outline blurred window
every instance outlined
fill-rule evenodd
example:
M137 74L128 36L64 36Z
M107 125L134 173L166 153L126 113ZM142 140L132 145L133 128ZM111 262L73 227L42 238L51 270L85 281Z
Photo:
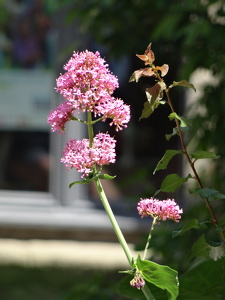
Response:
M54 44L55 40L55 32L52 20L51 10L51 6L52 1L34 0L7 0L0 3L0 99L0 142L1 146L0 151L0 190L40 191L45 192L49 190L49 127L47 123L47 116L50 109L51 97L53 89L53 68L55 56Z

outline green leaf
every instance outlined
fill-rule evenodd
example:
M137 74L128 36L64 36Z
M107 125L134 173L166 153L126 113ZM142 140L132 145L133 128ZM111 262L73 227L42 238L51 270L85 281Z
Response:
M219 159L220 157L221 156L217 156L214 152L204 151L198 151L196 152L195 152L191 154L192 158L196 159L194 160L203 159Z
M205 235L201 235L199 239L193 244L191 252L191 255L189 259L190 260L196 257L209 258L210 249L210 245L206 242L205 237Z
M178 82L174 81L173 80L173 84L169 86L171 88L177 86L181 86L191 88L196 92L196 89L193 84L192 84L185 80L182 80Z
M173 127L173 132L170 134L166 134L165 136L167 141L169 141L171 137L172 137L176 135L177 135L178 132L176 126L174 129Z
M85 180L81 181L76 181L69 184L69 188L71 188L73 185L78 184L88 184L95 178L86 178Z
M178 176L177 174L171 174L167 176L166 176L161 185L160 190L163 192L175 192L183 183L187 182L189 178L193 178L192 177L190 174L186 177L183 178Z
M169 116L170 121L171 120L178 119L180 121L180 125L182 130L185 131L189 130L189 125L190 121L185 119L186 118L181 117L174 112L173 114L172 112Z
M180 286L180 290L179 299L186 300L224 300L225 290L224 280L225 276L225 268L224 270L225 259L223 258L214 262L212 259L198 261L198 263L195 263L192 267L179 277Z
M143 107L142 113L140 119L144 118L148 118L153 112L155 110L153 110L151 105L147 100L144 104L144 109Z
M192 251L190 259L191 259L195 257L200 257L208 259L209 258L214 260L215 261L225 256L225 245L222 243L219 244L215 246L214 244L213 246L206 242L205 235L202 235L192 247Z
M165 154L164 155L160 161L158 163L153 173L154 175L155 173L155 172L159 170L166 169L168 164L173 157L177 154L179 154L183 152L180 150L166 150Z
M101 179L106 179L111 180L115 178L117 176L113 176L106 174L102 174L101 176L100 174L98 178Z
M193 219L191 220L185 224L181 230L177 231L173 231L172 236L173 238L179 236L183 235L185 232L189 230L195 228L193 229L198 229L202 227L199 224L197 219Z
M225 199L225 194L223 194L218 191L214 189L208 188L197 188L189 191L192 193L197 193L203 200L207 198L210 202L212 202L218 199Z
M225 229L225 221L221 222L220 223L219 221L217 230L222 231Z
M146 260L142 260L139 254L136 263L138 268L142 275L145 280L153 284L159 288L167 291L168 297L169 300L175 300L179 294L179 290L178 275L177 271L174 270L167 266L160 265L156 263Z
M153 105L156 101L157 100L161 99L162 89L161 85L158 83L155 84L155 85L150 88L146 88L146 93L148 101Z
M159 83L159 82L150 88L146 88L146 90L145 90L148 101L145 102L144 105L140 119L144 118L148 118L160 104L165 104L165 101L161 100L163 95L163 93L162 91L166 88L165 83Z

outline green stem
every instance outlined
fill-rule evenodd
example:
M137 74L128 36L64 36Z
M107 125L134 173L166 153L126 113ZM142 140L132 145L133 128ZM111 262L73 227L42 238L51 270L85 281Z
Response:
M157 217L154 217L152 223L149 234L147 240L144 252L143 259L143 261L146 257L148 248L149 248L150 240L151 240L152 232L154 229L154 227L157 221Z
M96 187L103 205L108 216L110 220L116 235L124 251L128 261L131 266L132 264L132 255L128 246L122 233L115 217L113 213L109 203L102 186L100 181L97 177L95 180Z
M92 115L90 111L87 112L87 116L88 122L87 121L88 131L88 135L90 142L90 149L93 145L93 143L94 135L92 121Z
M129 263L132 268L133 261L131 252L119 226L110 206L107 198L103 189L101 182L99 178L95 178L94 181L99 195L102 202L104 208L110 220L113 227L115 233L123 249ZM93 145L94 134L93 129L93 125L91 112L87 112L87 117L88 135L90 142L90 147L94 146ZM154 296L151 293L147 285L146 285L141 289L144 294L147 300L155 300Z
M132 255L125 239L123 235L112 210L109 203L102 186L100 181L97 177L94 181L95 181L96 187L103 205L106 212L110 220L113 227L115 233L123 249L129 263L132 268ZM146 285L141 289L147 300L155 300L154 296L152 294L147 285Z

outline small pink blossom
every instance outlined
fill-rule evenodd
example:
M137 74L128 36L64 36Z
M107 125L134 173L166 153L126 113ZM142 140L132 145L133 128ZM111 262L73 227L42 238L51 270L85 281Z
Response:
M59 131L59 134L62 134L65 129L65 124L69 121L70 121L74 111L75 110L71 102L70 101L66 101L66 102L61 103L57 108L50 112L50 113L48 116L48 122L51 126L51 128L52 132Z
M145 281L139 271L137 271L134 278L130 281L130 285L133 287L137 287L135 288L140 289L144 287L145 285Z
M141 199L138 204L137 209L142 218L143 217L151 216L154 218L165 221L166 219L170 219L176 221L174 222L179 222L179 219L181 219L181 215L179 215L183 213L183 210L179 208L178 204L173 200L175 199L160 200L153 198L149 198L151 199Z
M123 129L123 127L127 127L127 124L130 120L130 106L125 104L124 104L123 100L119 99L114 100L116 101L109 102L103 106L102 111L103 116L102 121L104 121L108 118L112 119L110 126L115 125L116 127L116 131Z
M84 174L80 177L88 176L94 166L100 166L107 165L110 163L114 163L116 155L115 150L116 140L107 133L98 133L94 138L92 148L90 145L89 139L78 140L74 139L69 140L66 145L63 152L63 156L61 160L66 166L66 167L78 169L76 170L79 172Z

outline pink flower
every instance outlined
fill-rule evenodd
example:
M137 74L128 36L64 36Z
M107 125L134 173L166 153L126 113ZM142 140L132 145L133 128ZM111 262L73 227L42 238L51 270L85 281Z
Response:
M110 100L111 96L116 88L119 86L117 77L110 73L108 66L105 62L105 60L101 58L99 52L94 53L87 50L79 53L78 52L74 52L72 57L64 67L64 69L66 72L57 79L57 86L56 90L60 92L66 99L72 102L75 109L79 109L83 111L87 110L90 111L95 112L95 108L99 103Z
M107 165L115 162L116 153L115 152L115 148L116 140L107 133L98 133L94 138L92 148L90 145L89 139L78 140L74 139L69 140L66 145L63 152L63 156L61 162L65 163L66 167L78 169L76 170L79 172L84 174L80 177L88 176L92 168L96 166L100 166Z
M75 110L71 102L70 101L66 101L66 102L61 103L57 108L50 112L49 116L48 117L48 121L51 126L52 133L53 132L58 130L60 135L61 134L65 131L65 124L69 121L70 121L74 111Z
M175 199L160 200L152 198L148 199L141 199L138 204L137 209L142 218L143 217L151 216L154 218L165 221L166 219L170 219L176 221L174 222L179 222L179 218L180 220L181 218L180 214L183 214L183 210L179 208L179 207L174 200Z
M140 273L140 272L137 271L134 278L130 281L130 285L133 287L137 287L135 288L140 289L143 288L145 285L145 281Z
M108 66L105 62L105 60L101 58L99 52L94 53L86 50L86 51L78 53L74 52L72 57L64 67L65 73L60 75L57 81L57 86L56 90L67 99L66 103L70 103L73 111L78 110L83 112L88 111L93 112L95 117L103 116L101 117L104 122L108 118L112 119L111 125L115 125L117 131L126 127L130 119L130 107L123 102L123 100L114 98L112 95L115 89L119 87L117 77L110 73ZM53 128L57 127L54 131L62 127L63 131L65 126L58 122L62 117L61 116L57 117L57 113L61 114L61 109L55 111L54 117L57 121Z
M110 124L110 126L115 125L116 127L116 131L123 129L123 127L127 127L127 124L130 120L130 106L125 104L124 104L123 100L119 99L116 99L116 100L112 102L108 102L102 109L102 112L103 116L102 121L104 121L108 118L112 119L112 121Z

